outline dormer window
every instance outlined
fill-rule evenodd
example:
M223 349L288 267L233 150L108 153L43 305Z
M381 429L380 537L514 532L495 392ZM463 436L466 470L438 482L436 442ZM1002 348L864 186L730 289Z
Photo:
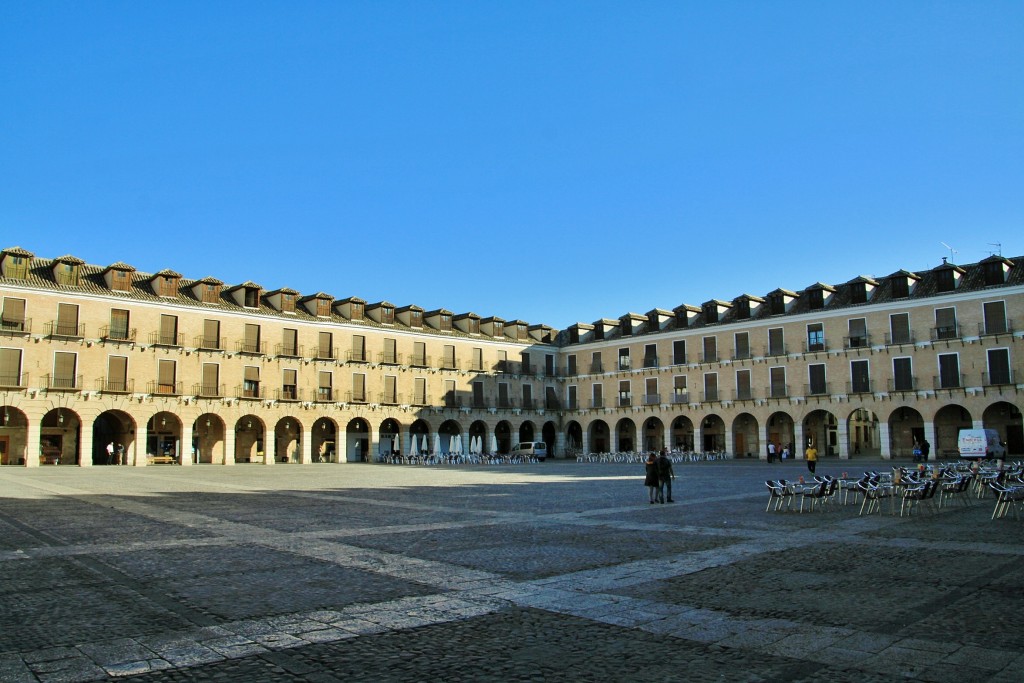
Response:
M892 279L892 298L908 298L910 293L909 279L904 277L897 277Z
M212 284L203 284L201 287L201 299L203 303L217 303L219 299L220 290L219 286Z
M78 284L78 272L77 265L69 263L60 263L54 268L54 273L57 284L70 286L74 286Z
M421 328L422 326L422 311L410 311L410 327Z
M704 320L706 324L710 324L717 323L719 320L718 306L712 303L704 305Z
M736 314L735 313L737 319L750 319L750 303L748 299L741 299L736 302L735 308Z
M394 324L394 319L395 309L390 306L382 306L381 309L381 323L386 324Z
M295 295L288 293L282 293L281 298L281 312L295 312Z
M244 291L244 307L251 308L259 308L259 290L252 288L246 288Z
M937 291L942 292L950 292L955 290L956 284L955 273L953 269L950 268L936 272L936 283Z
M778 294L772 294L767 297L769 306L770 315L780 315L785 313L785 303L782 293Z
M824 305L824 295L822 289L813 289L808 292L808 305L810 309L821 309Z
M502 336L504 333L504 329L503 322L499 321L494 321L493 326L493 336L498 337Z
M158 296L169 297L173 297L177 296L177 278L170 276L159 276L156 283Z
M1003 261L994 260L983 263L983 272L984 282L986 286L999 285L1004 284L1006 272Z
M443 313L439 315L439 329L443 331L451 331L452 327L452 316L449 314Z
M351 306L351 320L362 320L364 316L364 308L362 303L353 302Z
M865 282L858 282L850 285L849 287L850 299L851 303L858 304L867 303L867 287Z
M3 267L4 276L13 279L25 279L28 274L28 267L29 259L20 255L7 255L4 259L4 269Z
M319 317L330 317L330 312L331 303L330 299L324 298L318 298L316 301L316 315Z
M112 270L110 274L111 276L111 282L110 286L113 291L128 291L130 288L131 280L127 271L119 270Z

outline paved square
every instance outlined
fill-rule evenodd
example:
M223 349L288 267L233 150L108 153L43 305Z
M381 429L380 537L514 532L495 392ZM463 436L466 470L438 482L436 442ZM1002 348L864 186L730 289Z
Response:
M113 677L134 681L519 681L1014 681L1024 680L1024 522L991 519L992 499L907 516L857 516L857 506L838 505L811 513L766 512L765 478L798 477L803 465L739 460L677 465L676 504L648 505L641 466L557 461L525 466L415 467L376 465L0 469L0 681L91 681ZM821 462L819 473L889 468L888 461Z

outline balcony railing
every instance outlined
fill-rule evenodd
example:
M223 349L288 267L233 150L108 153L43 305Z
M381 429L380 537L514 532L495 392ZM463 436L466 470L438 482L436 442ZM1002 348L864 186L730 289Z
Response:
M873 393L873 380L868 380L863 380L847 382L846 387L848 394L858 394Z
M59 376L49 375L44 375L44 381L45 385L48 389L60 391L78 391L82 389L83 385L83 380L82 375L77 375L67 376L63 375Z
M860 335L848 336L843 338L844 345L844 349L849 349L866 348L870 346L870 335L864 334L866 335Z
M831 390L830 383L826 381L824 382L816 382L805 384L805 395L810 396L816 396L831 395Z
M788 355L786 344L769 344L764 351L766 357L776 357Z
M235 397L241 399L258 399L262 398L261 387L258 385L238 385L235 390Z
M952 325L944 326L938 326L931 329L931 337L932 341L958 339L959 337L959 327L956 323Z
M517 407L513 398L506 397L499 396L497 400L497 408L502 409L509 409Z
M934 383L934 387L936 390L943 389L953 389L965 387L964 386L962 373L942 373L942 374L933 378Z
M168 395L175 396L182 395L182 382L170 382L162 383L158 381L151 381L147 383L147 393L157 395Z
M0 320L0 334L11 335L10 336L28 334L31 332L32 323L31 319L25 318L4 318Z
M317 360L336 360L338 357L338 347L330 346L318 346L313 348L313 358Z
M814 342L810 341L805 341L803 344L803 353L816 353L829 351L827 341Z
M751 359L752 355L749 349L739 349L734 351L732 355L732 360L736 361L741 360L746 360Z
M192 394L197 397L202 398L220 398L225 396L225 386L222 384L218 384L208 385L200 383L193 384Z
M578 402L576 398L568 398L566 402L566 410L578 410Z
M302 345L283 344L276 344L274 355L282 357L289 357L294 358L303 356L304 348Z
M0 373L0 387L5 388L23 388L27 386L29 378L28 373Z
M894 334L890 332L885 333L884 337L886 346L909 344L917 343L915 333L912 331L902 332Z
M590 374L596 374L603 373L603 363L599 361L597 362L592 362L590 365Z
M179 347L183 346L183 334L173 334L156 331L150 333L148 339L148 343L155 346L175 347Z
M409 359L409 365L413 367L428 367L430 364L430 357L425 355L420 355L412 354Z
M702 353L700 357L700 363L714 363L719 361L719 357L716 351L712 353Z
M619 357L617 363L617 367L619 371L627 371L632 369L631 359L628 357Z
M367 398L365 392L356 392L350 391L346 393L346 403L360 404L367 403Z
M672 394L672 404L688 404L690 401L690 397L689 392L685 391L681 392L677 391Z
M266 342L258 341L252 341L240 340L235 342L235 349L237 353L253 355L266 355Z
M600 409L604 408L604 403L603 398L591 398L590 401L590 409Z
M346 362L359 363L369 363L369 358L367 352L363 349L352 349L346 352Z
M402 355L398 353L385 351L378 353L378 363L388 365L398 365L402 363Z
M96 382L97 390L103 393L121 394L134 393L134 378L120 378L116 379L102 378Z
M378 395L378 403L382 405L397 405L402 403L401 395L396 393L380 392Z
M719 395L718 389L706 389L702 392L701 401L704 402L716 402L720 400Z
M887 382L887 388L889 392L908 392L917 391L918 387L918 380L916 376L910 376L912 377L889 378Z
M788 384L784 384L772 383L769 390L771 398L784 398L789 396Z
M302 401L304 393L302 389L292 385L287 385L275 390L275 399L282 402L291 402Z
M983 386L999 386L1016 384L1014 377L1013 369L1008 369L1004 371L990 372L982 372Z
M626 395L621 394L618 396L617 403L618 407L628 407L632 405L631 395L626 394Z
M134 328L129 329L124 327L107 325L100 328L100 338L105 342L136 342L137 330Z
M55 321L46 322L45 329L46 336L53 337L78 338L84 337L84 324L70 323L63 323Z
M193 341L195 348L206 351L225 351L227 347L227 342L226 337L208 337L204 335L197 335Z
M660 394L643 394L643 405L658 405L661 403Z
M411 405L418 406L425 406L428 404L426 396L421 394L422 395L414 395Z
M1010 334L1014 333L1014 327L1012 319L1000 320L978 322L978 332L979 336L986 336L1002 334Z
M527 375L533 374L536 370L536 367L529 363L523 362L521 365L521 369L520 374Z
M535 399L531 398L526 398L524 397L521 401L521 408L525 410L533 410L537 408L537 403Z
M332 387L318 387L314 400L314 401L322 403L329 403L334 401L334 393Z
M440 364L440 369L445 370L456 370L460 369L458 364L455 358L449 357L442 357Z
M749 387L745 387L743 388L737 388L734 393L735 400L739 401L752 400L754 397L752 389Z
M674 365L684 365L688 362L685 354L680 355L674 355L672 361Z
M645 356L643 360L643 368L656 368L660 367L660 359L656 356Z
M546 397L544 403L546 410L560 410L562 407L561 402L559 399L552 397Z
M485 409L490 407L488 402L486 398L480 397L473 397L471 401L471 407L474 409Z

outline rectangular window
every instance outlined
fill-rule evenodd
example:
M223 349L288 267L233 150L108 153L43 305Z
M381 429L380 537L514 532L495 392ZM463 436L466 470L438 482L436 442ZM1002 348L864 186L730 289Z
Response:
M446 407L458 407L459 404L456 392L454 380L444 380L444 402Z
M333 345L333 334L330 332L321 332L318 333L318 346L316 354L316 358L330 360L335 359L336 356Z
M524 384L522 387L522 407L525 409L533 409L532 385L528 384Z
M384 348L382 362L386 364L398 364L397 344L397 340L393 338L384 338Z
M293 369L284 369L282 377L282 385L281 400L298 400L297 370Z
M808 395L824 395L829 394L826 379L826 368L825 364L812 364L808 366Z
M689 403L689 398L687 388L687 375L677 375L673 377L673 403Z
M163 394L178 394L176 383L176 361L161 359L158 363L158 376L156 393Z
M178 336L178 319L176 315L170 315L162 314L160 317L160 330L158 343L167 346L180 346Z
M218 287L213 284L203 284L201 287L201 300L205 303L218 303L219 299L219 294Z
M300 355L298 349L298 333L297 329L292 329L284 328L282 335L282 346L280 355L291 357L296 357Z
M331 402L334 400L333 385L333 373L329 371L320 371L318 374L318 387L317 400L321 402Z
M443 349L442 364L442 368L449 369L457 369L456 361L455 350L455 345L445 345Z
M7 387L18 387L23 386L21 375L22 349L1 348L0 351L0 386Z
M768 356L773 357L786 355L786 350L784 340L784 332L783 328L770 328L768 331Z
M985 302L983 308L984 321L983 334L989 335L998 334L1003 334L1009 332L1005 312L1005 304L1003 301Z
M734 352L734 360L740 360L751 358L749 340L749 333L745 332L738 332L734 334L734 343L735 347Z
M627 370L631 369L631 365L630 352L629 348L620 348L618 351L618 370Z
M213 397L222 396L222 392L219 380L219 365L215 363L203 363L202 368L202 381L199 393L200 396Z
M163 276L158 279L159 296L170 297L177 296L177 278L168 276Z
M356 362L367 362L366 351L366 341L365 336L359 335L354 335L352 338L352 346L349 360Z
M909 313L890 314L890 343L895 345L913 343L913 339L911 333Z
M905 277L896 277L891 280L892 298L905 298L909 297L909 280Z
M658 380L654 376L649 378L645 378L644 401L644 405L656 405L660 403L660 397L658 389Z
M854 283L850 285L849 290L851 303L858 304L867 302L867 290L866 283L861 282L859 283Z
M1006 385L1014 383L1010 366L1009 349L1003 348L998 349L990 349L987 353L987 385Z
M599 373L603 372L602 357L601 352L592 352L591 373Z
M511 407L509 385L507 382L500 382L498 385L498 408L507 408Z
M79 323L79 306L71 304L59 303L55 334L61 336L80 336Z
M869 361L865 359L851 361L851 380L850 393L868 393L872 390L870 381L869 366Z
M2 314L0 312L0 329L6 332L26 332L26 300L18 298L6 297L3 300Z
M893 385L892 390L897 392L916 391L916 383L913 375L912 358L908 357L899 357L893 359Z
M657 348L656 344L646 344L644 350L644 368L655 368L659 366L658 359Z
M630 382L627 380L621 380L618 384L618 407L626 407L631 405L631 391Z
M419 377L414 379L414 391L413 404L419 406L427 405L426 378Z
M260 325L256 324L245 324L244 329L244 335L242 351L246 353L261 353Z
M818 352L826 350L826 347L822 323L816 323L807 325L807 352Z
M703 378L704 380L704 401L719 401L718 390L718 380L717 373L706 373Z
M939 375L938 382L938 388L944 389L949 388L958 388L962 386L959 367L959 361L958 354L954 353L938 354Z
M245 366L244 371L243 380L242 397L247 398L260 398L260 370L259 366Z
M219 350L223 348L220 336L220 320L205 319L203 323L203 334L201 342L201 348L206 349Z
M471 370L476 371L483 371L483 349L474 347L472 350Z
M127 372L128 358L125 356L108 356L107 378L104 387L104 391L124 393L128 391L128 376Z
M571 377L577 375L577 358L575 354L569 354L567 357L567 375Z
M769 372L770 388L771 397L775 398L779 398L788 396L788 387L786 383L786 367L779 366L771 368Z
M353 373L352 380L352 384L351 401L357 403L366 403L366 375L361 373Z
M69 352L54 352L54 362L53 377L50 384L51 388L62 389L72 389L79 388L78 386L76 370L77 366L77 354Z
M736 370L736 400L748 400L752 399L751 373L750 369Z
M595 383L592 387L592 408L603 408L603 385L599 383Z
M847 348L863 348L869 346L869 338L867 333L866 318L857 318L848 320L848 329Z
M677 365L686 364L686 344L685 340L678 340L673 342L673 364Z
M397 377L393 375L385 375L384 380L384 390L383 403L385 404L394 405L398 403L397 386Z
M713 336L708 337L704 337L702 341L703 347L703 353L702 362L709 363L718 361L717 346L717 338Z
M482 408L486 407L484 392L484 383L481 381L474 381L471 386L472 388L472 392L473 408Z
M425 367L427 364L425 349L426 347L425 342L413 342L413 356L411 360L411 365L421 367Z
M955 290L956 280L956 274L952 268L945 269L936 273L936 284L938 292L950 292Z
M577 389L577 385L569 385L567 388L567 403L566 408L569 410L578 410Z
M555 376L555 356L551 354L545 354L545 374L549 377Z
M822 289L814 289L807 292L808 303L809 309L820 309L824 307L824 293Z
M935 322L934 339L954 339L958 337L956 317L956 312L954 307L935 309Z

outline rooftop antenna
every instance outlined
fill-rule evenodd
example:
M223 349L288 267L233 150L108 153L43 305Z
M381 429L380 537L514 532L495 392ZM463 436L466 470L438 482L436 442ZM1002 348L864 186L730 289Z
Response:
M955 255L958 251L952 247L944 242L939 242L944 247L950 251L950 263L953 263L955 266Z
M1001 243L989 243L988 242L989 246L993 246L996 247L996 252L993 252L993 255L997 255L1001 257L1002 256L1001 251Z

